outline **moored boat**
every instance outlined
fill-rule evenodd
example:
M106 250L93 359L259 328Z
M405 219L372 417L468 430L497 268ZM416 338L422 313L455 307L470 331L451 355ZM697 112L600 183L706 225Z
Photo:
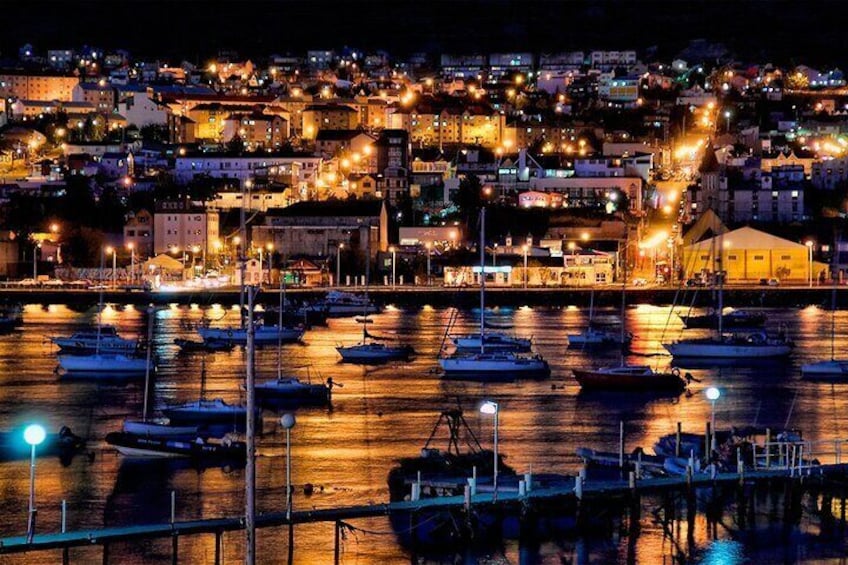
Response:
M747 335L741 334L722 335L716 338L684 339L662 344L665 349L675 357L698 358L716 358L750 360L785 357L791 354L793 346L792 342L781 336L771 338L763 331Z
M125 355L101 353L92 355L58 355L59 367L68 374L81 373L96 375L129 377L136 376L143 376L147 370L153 368L152 362L144 358L130 357Z
M683 391L687 385L687 380L681 376L679 369L674 368L669 371L657 371L646 365L623 365L590 369L572 369L575 378L582 388L588 390L627 391L631 392L654 391Z
M87 355L93 353L111 353L131 355L139 349L139 340L126 339L118 335L116 328L112 326L103 326L99 329L80 330L67 337L49 337L50 341L59 347L61 352L78 355Z
M625 333L623 339L620 332L615 332L598 329L593 327L590 327L585 330L577 334L567 334L568 345L573 347L582 346L601 346L626 345L630 343L633 336L629 333Z
M801 375L807 378L836 379L848 379L848 359L832 359L828 360L804 364L801 367Z
M476 333L452 336L451 341L457 349L466 350L480 350L481 346L490 351L507 351L526 352L531 350L533 341L529 338L523 338L509 335L501 332L489 331L485 331L482 333Z
M254 341L257 345L264 345L282 342L287 343L299 341L306 330L301 326L290 327L274 325L270 326L255 324ZM236 327L206 327L197 329L204 342L227 342L239 345L246 345L248 328Z
M727 309L722 314L722 324L724 328L749 328L762 327L766 321L766 316L762 313L745 310ZM718 328L719 321L719 317L717 313L713 311L706 314L698 315L681 315L680 318L686 328Z
M180 338L175 338L174 342L181 350L186 352L195 351L209 352L222 351L231 351L236 345L231 341L221 341L213 339L202 341L198 341Z
M151 420L124 420L122 427L122 432L139 436L192 439L200 435L200 428L195 425L176 426L166 419L153 419Z
M540 356L530 356L518 354L514 352L485 352L462 356L455 356L438 359L446 377L477 377L481 378L492 377L544 377L550 374L549 364Z
M189 424L219 424L243 426L246 424L246 406L229 404L219 397L211 400L201 399L165 408L162 412L172 423L180 425Z
M332 378L328 378L327 383L315 383L302 381L298 378L289 376L282 376L275 379L269 380L255 384L256 395L259 400L278 401L287 401L317 403L324 403L329 402L333 385Z
M114 447L124 455L134 457L157 457L172 458L185 457L197 460L218 460L239 462L246 459L246 446L244 442L235 440L228 436L219 441L210 440L199 437L189 441L165 437L154 437L124 432L112 432L106 435L106 442Z

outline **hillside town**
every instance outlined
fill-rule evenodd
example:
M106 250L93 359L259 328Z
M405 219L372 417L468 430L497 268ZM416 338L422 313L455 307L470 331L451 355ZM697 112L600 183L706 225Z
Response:
M136 59L127 51L85 46L24 46L0 59L0 277L10 286L120 286L154 289L239 285L241 258L251 283L316 286L387 285L472 286L478 279L478 210L485 205L489 214L486 237L487 277L495 287L590 286L617 283L702 285L722 271L728 284L814 284L844 277L848 247L840 241L848 178L848 87L839 68L779 67L764 61L738 60L721 44L695 39L672 60L656 60L651 51L576 51L553 53L420 53L399 59L386 52L344 48L269 55L259 61L223 51L205 61ZM716 251L717 235L727 239Z

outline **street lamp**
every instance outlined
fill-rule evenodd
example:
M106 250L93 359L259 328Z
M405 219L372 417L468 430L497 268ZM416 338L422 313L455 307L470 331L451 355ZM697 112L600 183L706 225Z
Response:
M126 246L131 252L131 259L130 280L130 284L134 284L134 279L135 251L135 246L133 242L129 242Z
M705 392L707 399L711 401L711 441L710 445L713 452L716 448L716 441L715 418L715 406L716 402L720 396L720 390L715 387L709 387Z
M268 255L268 282L270 285L271 281L272 263L273 256L274 244L269 242L265 245Z
M40 249L42 245L41 242L37 242L33 249L33 280L36 281L37 279L37 258Z
M499 407L498 403L491 401L485 401L480 407L480 412L484 414L493 415L494 417L494 452L493 483L493 500L497 500L498 480L498 469L499 465L498 450L498 435L499 413Z
M813 249L814 243L811 239L804 242L808 249L808 277L809 287L812 288L813 284Z
M296 419L293 413L285 413L281 418L280 422L282 426L286 431L286 520L291 521L292 505L291 470L291 429L296 425Z
M36 510L35 507L35 462L36 446L40 445L46 439L46 433L43 427L37 424L31 424L25 428L23 435L24 439L31 447L30 474L29 509L28 516L27 539L27 543L31 543L34 535Z
M112 287L115 288L116 286L116 250L111 246L107 246L105 250L107 254L112 254Z
M523 286L525 290L528 285L528 244L522 245L523 255Z
M341 251L344 247L344 243L339 243L337 248L336 261L336 286L341 286L340 263Z
M724 117L726 118L726 132L729 133L729 125L731 114L732 113L728 110L727 109L724 113Z
M392 255L392 274L391 279L393 289L396 285L396 249L393 245L392 247L388 248Z

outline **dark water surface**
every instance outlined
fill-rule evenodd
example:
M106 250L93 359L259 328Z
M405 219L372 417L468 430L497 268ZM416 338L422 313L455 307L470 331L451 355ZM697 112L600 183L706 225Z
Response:
M575 473L580 466L574 450L581 445L616 451L619 420L626 421L628 451L639 445L650 447L657 437L673 432L679 420L687 431L702 431L711 410L702 390L717 385L723 392L716 408L718 426L754 424L776 428L798 427L809 440L848 437L848 385L807 382L800 379L800 363L831 357L831 312L815 307L767 310L771 326L784 323L798 347L789 361L762 366L690 369L703 382L692 385L693 394L672 398L581 394L569 369L619 361L617 352L598 353L567 349L566 333L579 331L586 323L585 308L534 308L496 309L499 317L513 319L517 334L532 335L538 350L552 365L550 380L488 383L443 380L434 369L450 310L428 307L400 310L389 306L368 329L374 333L394 332L419 352L411 362L369 367L340 364L334 346L357 341L362 327L351 318L330 320L329 327L308 330L303 344L283 346L285 367L309 365L314 379L331 377L344 386L334 390L332 408L299 409L293 435L294 507L315 508L387 501L386 476L396 459L418 454L442 409L461 405L472 428L485 446L491 446L492 419L476 410L484 398L500 402L500 447L509 464L520 471ZM231 516L243 513L243 469L208 468L200 471L174 461L126 461L103 442L105 434L120 428L123 418L140 416L143 397L141 381L107 383L61 378L55 374L55 352L45 336L66 334L96 319L96 307L79 312L63 305L25 305L23 327L0 338L0 430L7 430L32 420L43 421L53 431L63 424L89 439L87 452L64 467L55 456L37 460L38 532L59 530L61 500L68 500L68 529L168 521L171 490L176 492L177 520ZM690 544L678 545L645 513L639 536L599 535L596 539L560 534L528 544L512 538L437 559L443 562L542 563L636 561L646 563L672 563L681 551L694 561L721 563L843 560L844 548L805 541L806 531L770 535L771 543L751 543L722 528L712 542L705 519L698 515ZM194 399L199 393L202 353L180 354L172 339L195 336L183 324L207 317L237 324L237 310L215 306L172 306L155 311L155 352L158 362L152 407ZM670 361L658 343L682 336L681 323L668 306L637 305L627 309L627 328L637 336L629 361L665 367ZM266 410L257 466L259 512L284 508L285 448L277 414ZM343 544L343 563L406 562L417 559L399 542L387 519L368 519L354 522L366 531L348 533ZM25 531L28 488L28 461L0 461L0 535L20 535ZM237 402L243 396L244 350L206 354L208 396ZM323 524L297 527L293 560L298 563L332 563L333 526ZM164 541L112 545L109 562L134 564L168 562L171 543ZM104 323L115 324L124 336L146 335L145 308L112 304L104 312ZM211 563L214 555L214 536L194 536L180 540L180 562ZM265 530L257 535L261 563L286 562L286 534L281 530ZM276 373L276 348L257 351L258 380ZM224 536L224 562L242 560L242 533ZM841 355L848 328L848 311L835 312L837 356ZM1 563L57 561L58 551L38 555L0 558ZM99 548L72 549L73 562L101 562ZM478 312L461 311L457 331L473 330ZM604 308L595 315L598 323L618 323L618 311ZM305 482L316 486L311 497L302 492ZM686 336L707 335L707 330L686 330Z

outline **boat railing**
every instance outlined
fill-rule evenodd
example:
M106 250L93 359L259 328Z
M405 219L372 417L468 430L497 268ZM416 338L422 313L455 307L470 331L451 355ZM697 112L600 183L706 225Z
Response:
M754 469L786 469L796 473L807 472L811 469L830 464L840 465L848 462L843 454L848 452L848 439L837 439L832 440L776 441L771 441L753 445L753 463Z

